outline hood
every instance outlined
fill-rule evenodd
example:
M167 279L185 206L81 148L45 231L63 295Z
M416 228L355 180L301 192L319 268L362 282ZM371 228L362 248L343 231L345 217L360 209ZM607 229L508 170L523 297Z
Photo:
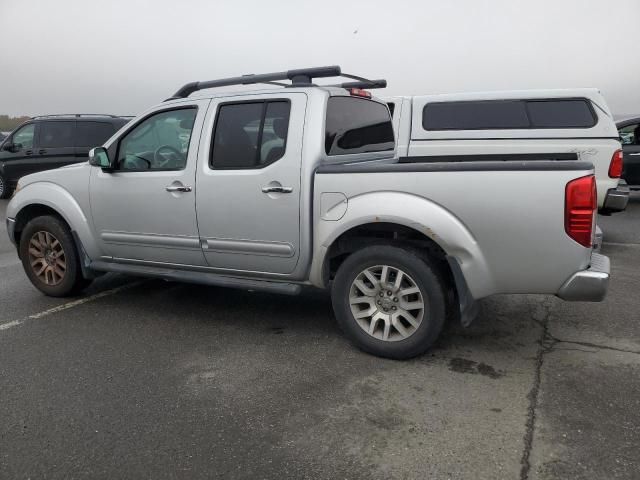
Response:
M90 170L91 167L88 162L64 166L56 169L43 171L35 173L22 177L18 183L21 188L36 182L49 182L61 185L66 188L73 186L78 185L78 182L87 184Z

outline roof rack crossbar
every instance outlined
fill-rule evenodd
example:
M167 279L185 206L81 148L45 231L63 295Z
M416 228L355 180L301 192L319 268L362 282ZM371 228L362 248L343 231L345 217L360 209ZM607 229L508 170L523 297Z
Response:
M200 82L192 82L185 85L176 92L169 100L174 99L185 98L197 91L204 89L236 85L245 85L261 83L274 82L282 80L290 80L292 86L308 85L311 84L313 78L340 76L341 70L339 66L327 66L325 67L319 67L291 70L280 72L261 74L252 74L222 79Z
M370 80L363 77L342 73L340 66L327 66L292 70L263 74L252 74L222 79L200 82L192 82L186 84L167 100L186 98L196 91L213 88L236 85L265 84L287 87L313 86L324 87L355 88L385 88L387 84L386 80L381 79L375 80ZM317 85L313 83L313 78L339 77L339 75L355 81L329 85ZM292 83L281 83L288 80Z

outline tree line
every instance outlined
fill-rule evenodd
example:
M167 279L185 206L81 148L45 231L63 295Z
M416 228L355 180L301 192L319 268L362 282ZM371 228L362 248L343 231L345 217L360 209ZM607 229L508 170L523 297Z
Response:
M7 115L0 115L0 131L5 131L5 132L14 130L18 126L30 118L27 116L11 117Z

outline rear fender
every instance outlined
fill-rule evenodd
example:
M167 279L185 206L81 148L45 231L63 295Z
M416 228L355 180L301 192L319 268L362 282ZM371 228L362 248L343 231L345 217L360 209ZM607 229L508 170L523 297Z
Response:
M457 217L440 205L419 196L402 192L386 191L368 193L349 198L345 213L337 220L323 220L317 211L314 242L315 248L310 277L311 282L317 286L324 287L322 271L329 248L342 234L358 226L383 222L401 225L418 231L439 245L447 255L454 258L459 265L471 293L476 300L494 292L494 283L486 260L471 232ZM324 218L336 218L340 215L325 215ZM343 203L334 208L345 208Z

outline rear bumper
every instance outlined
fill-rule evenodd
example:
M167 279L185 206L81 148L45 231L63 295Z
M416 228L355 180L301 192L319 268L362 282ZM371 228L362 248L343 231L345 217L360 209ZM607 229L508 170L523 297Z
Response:
M608 257L596 253L592 253L591 264L588 269L577 272L568 279L558 292L557 296L562 299L568 301L584 301L597 302L601 301L605 298L608 288L610 272L610 262Z
M15 220L11 218L6 218L6 222L7 232L9 237L11 241L14 245L16 244L15 239Z
M619 212L625 210L627 206L629 198L629 188L625 182L621 182L616 189L608 189L603 206L603 213L610 213Z

